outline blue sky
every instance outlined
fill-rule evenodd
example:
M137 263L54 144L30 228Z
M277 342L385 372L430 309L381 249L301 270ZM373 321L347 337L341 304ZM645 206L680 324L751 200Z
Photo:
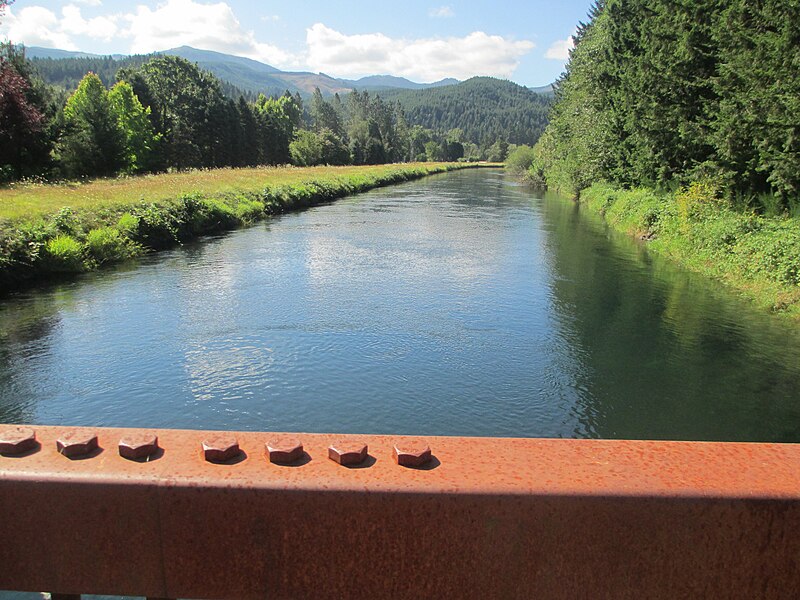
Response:
M17 43L98 53L144 53L185 45L253 58L285 70L321 71L336 77L354 78L370 74L392 74L418 81L434 81L448 76L463 79L475 75L488 75L510 79L524 85L537 86L553 82L564 68L571 34L590 9L591 0L493 2L480 0L470 2L410 0L403 2L324 1L274 2L247 2L236 0L163 0L132 3L115 0L16 0L1 19L0 35Z

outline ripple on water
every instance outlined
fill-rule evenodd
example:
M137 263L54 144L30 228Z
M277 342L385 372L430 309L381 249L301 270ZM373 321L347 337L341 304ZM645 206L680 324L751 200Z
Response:
M94 425L304 431L514 436L721 439L800 441L800 394L799 337L706 280L678 270L563 199L539 197L500 174L475 169L366 193L147 257L138 262L0 302L0 420Z

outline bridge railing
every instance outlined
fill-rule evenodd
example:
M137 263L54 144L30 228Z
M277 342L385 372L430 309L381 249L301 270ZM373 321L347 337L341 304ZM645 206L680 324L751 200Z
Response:
M0 590L51 591L55 596L86 593L144 596L155 598L683 598L800 598L800 446L767 444L330 435L192 431L0 426Z

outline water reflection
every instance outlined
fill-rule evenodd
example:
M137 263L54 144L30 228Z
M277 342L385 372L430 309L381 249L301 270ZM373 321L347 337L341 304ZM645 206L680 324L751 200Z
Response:
M469 170L375 191L144 259L137 266L88 275L75 282L9 298L0 303L0 421L91 425L423 434L720 439L800 440L796 405L800 368L792 359L800 348L798 336L701 278L678 271L627 237L610 234L602 223L561 198L538 198L499 173Z
M545 201L546 221L553 225L551 251L559 277L553 285L559 312L570 317L573 344L582 348L582 369L575 384L586 391L581 406L586 435L608 438L641 437L659 439L744 440L797 441L800 408L795 401L800 394L798 366L788 348L798 348L798 333L782 323L758 312L712 282L677 269L643 249L639 243L608 231L598 219L580 213L576 205Z

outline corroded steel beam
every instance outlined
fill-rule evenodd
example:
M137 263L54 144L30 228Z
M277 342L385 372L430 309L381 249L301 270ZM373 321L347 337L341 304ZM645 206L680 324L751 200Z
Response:
M15 443L0 425L0 556L0 589L190 598L553 598L800 597L800 446L767 444L467 438L248 433L33 427L35 443L22 431Z

